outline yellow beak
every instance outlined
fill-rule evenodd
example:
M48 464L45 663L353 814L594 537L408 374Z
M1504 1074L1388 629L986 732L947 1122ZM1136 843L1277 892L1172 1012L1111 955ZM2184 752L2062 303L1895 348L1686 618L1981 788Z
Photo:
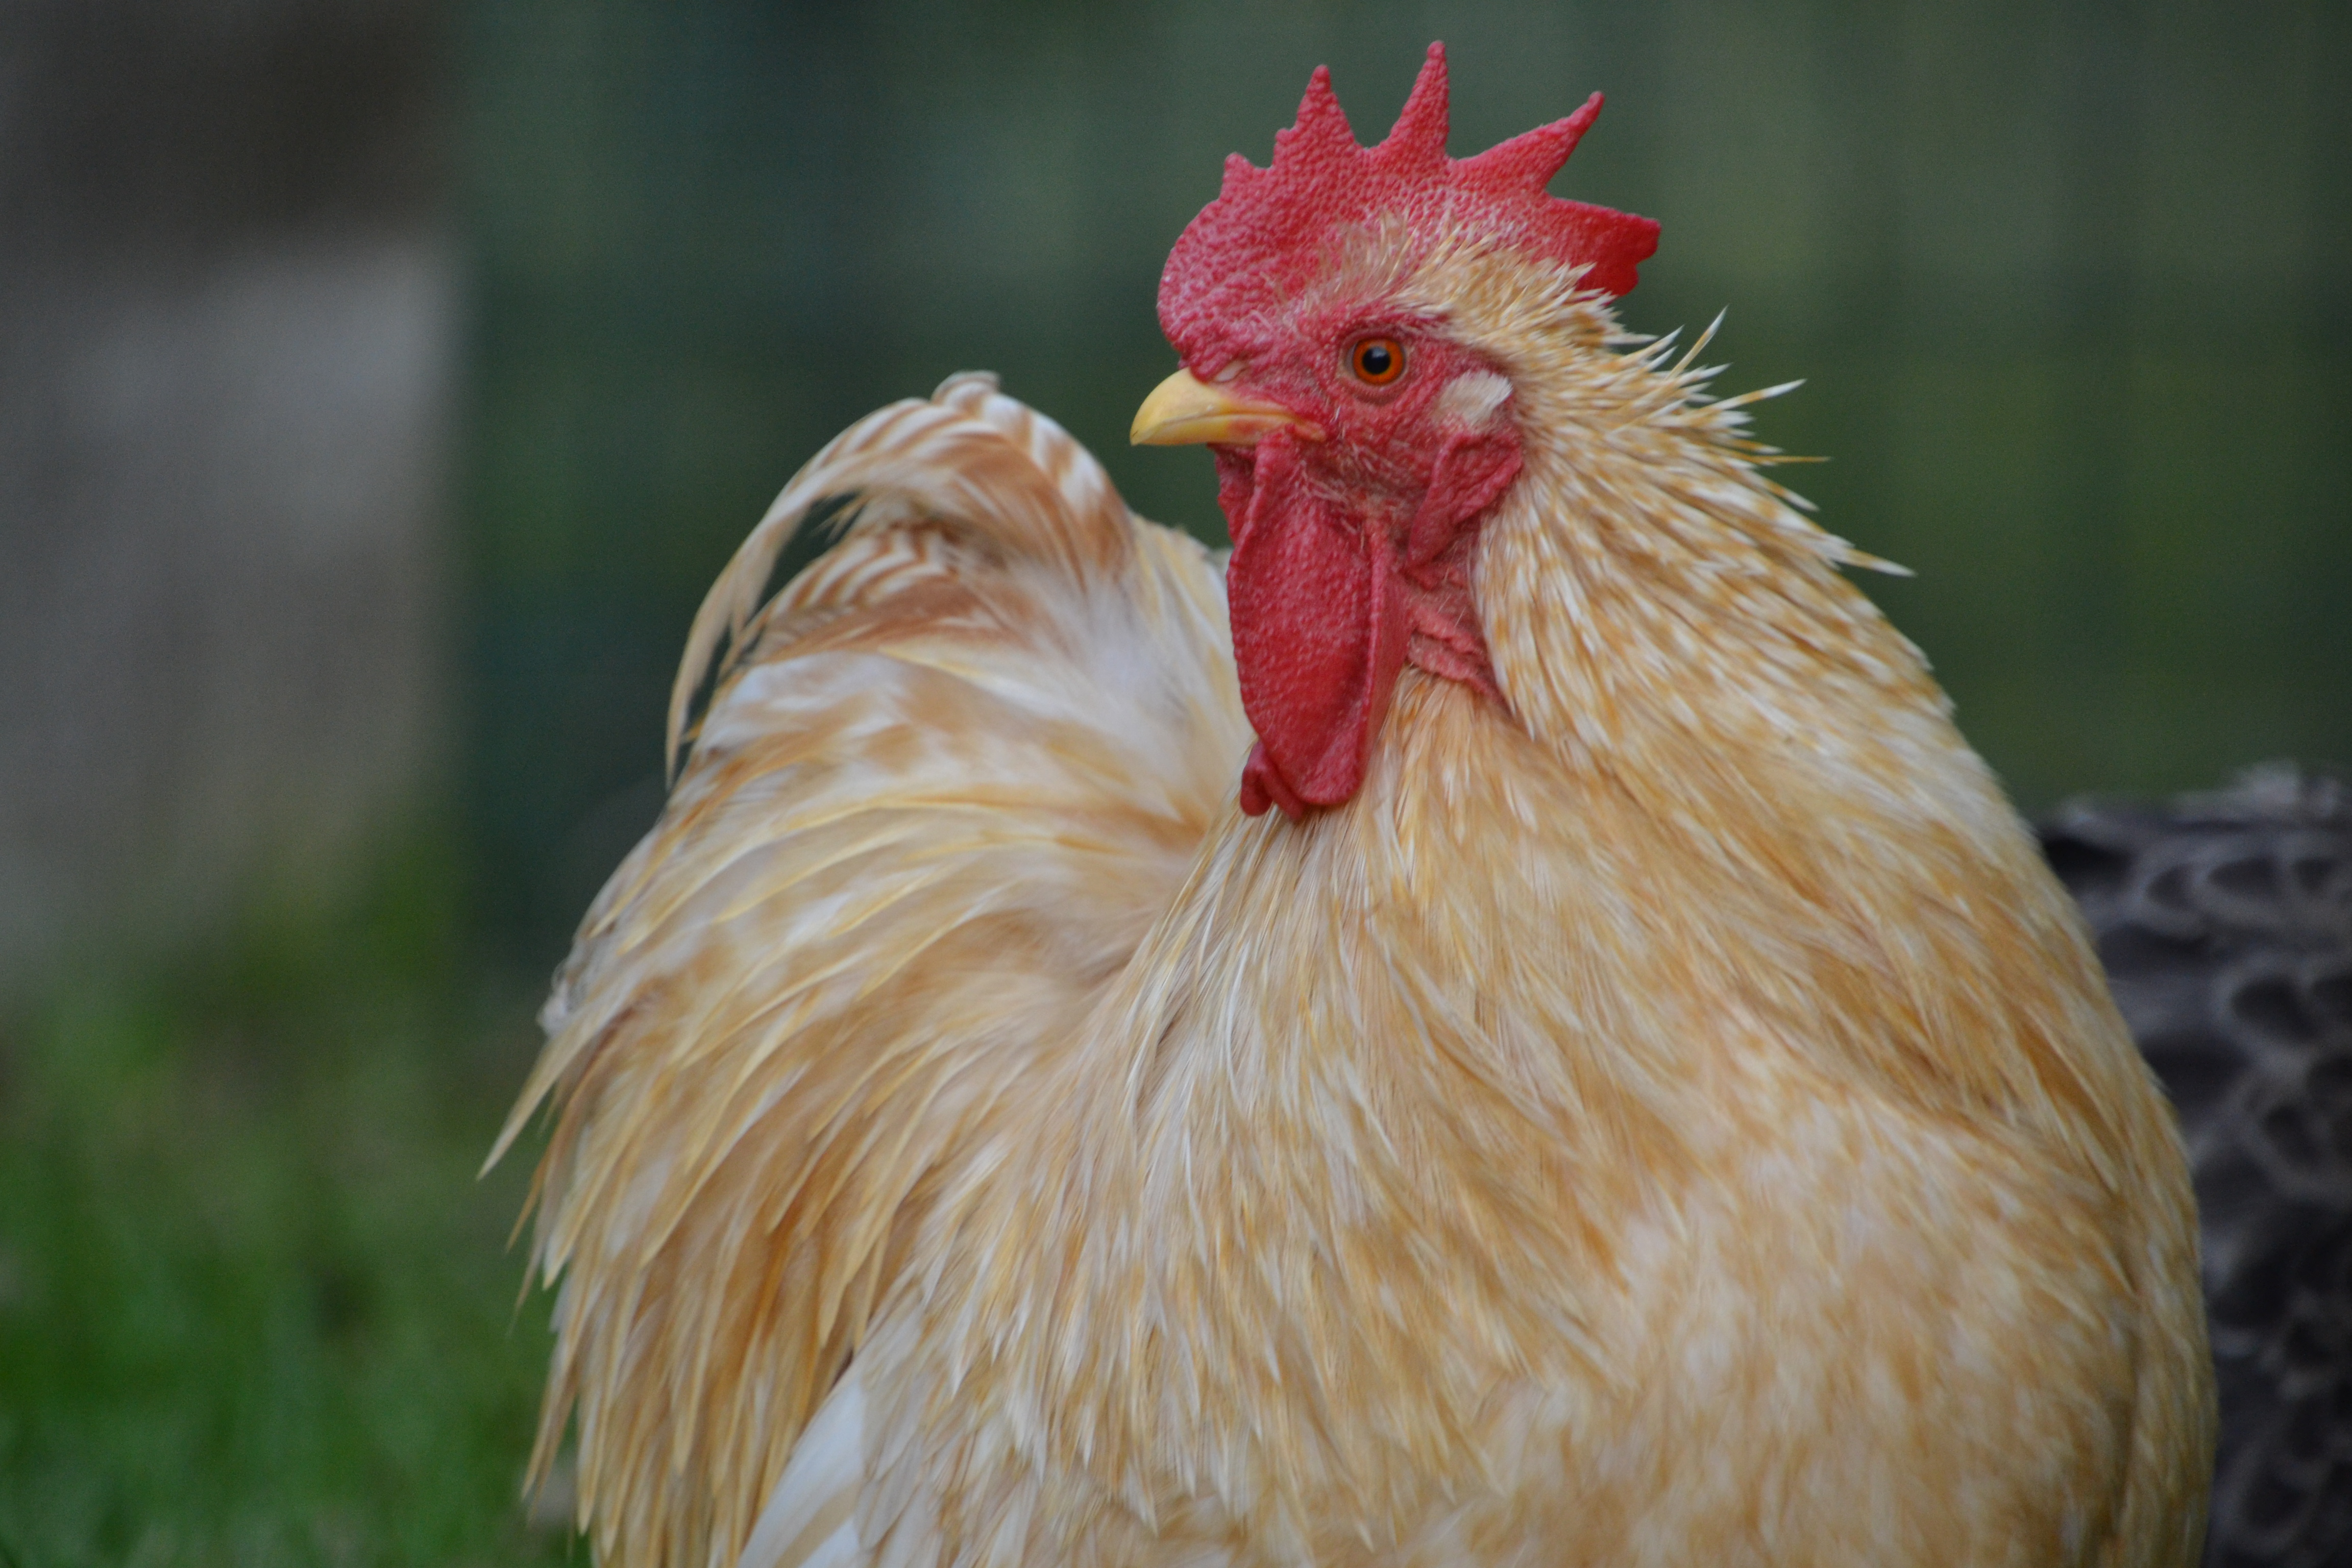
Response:
M1154 389L1136 414L1129 436L1135 445L1172 445L1193 444L1251 445L1274 429L1288 426L1299 427L1312 437L1320 434L1299 416L1277 405L1245 401L1197 379L1181 368Z

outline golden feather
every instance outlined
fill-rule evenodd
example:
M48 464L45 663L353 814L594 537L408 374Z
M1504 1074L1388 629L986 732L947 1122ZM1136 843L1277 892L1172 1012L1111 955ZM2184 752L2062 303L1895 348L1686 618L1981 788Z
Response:
M942 1154L1076 1018L1173 892L1244 742L1214 571L1198 545L1129 516L1089 455L982 376L958 376L931 401L886 408L836 439L794 479L709 595L680 673L681 704L725 636L730 654L692 754L659 824L617 871L591 910L543 1017L551 1041L498 1145L501 1153L542 1101L560 1107L538 1182L537 1261L557 1296L559 1345L534 1470L542 1473L576 1408L582 1511L606 1562L730 1562L803 1426L857 1344L892 1265L889 1246L923 1212L922 1184ZM856 495L862 502L845 541L761 612L755 601L774 558L817 500ZM1113 694L1096 685L1116 665L1132 679Z

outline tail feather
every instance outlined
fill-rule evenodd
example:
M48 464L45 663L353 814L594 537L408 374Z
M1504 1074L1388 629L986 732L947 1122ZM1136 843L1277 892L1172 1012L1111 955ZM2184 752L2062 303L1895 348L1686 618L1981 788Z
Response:
M713 673L722 678L744 652L744 637L774 567L814 509L828 500L857 497L848 531L886 530L918 517L952 518L1002 551L1057 565L1081 580L1117 571L1132 553L1127 510L1097 461L1057 424L1000 392L991 373L961 373L946 380L929 400L908 399L877 411L835 437L789 481L714 583L696 617L672 691L668 718L668 757L673 777L687 733L693 696ZM822 578L791 602L795 608L829 602L831 593L873 586Z
M790 1457L894 1286L898 1243L989 1129L999 1100L1076 1037L1085 1016L1178 888L1247 750L1217 572L1198 544L1129 515L1099 468L1067 435L976 376L958 376L929 401L894 405L844 432L793 480L721 575L696 619L672 701L673 748L707 675L717 680L663 816L594 901L541 1017L550 1041L492 1155L503 1153L541 1104L555 1111L535 1184L534 1265L556 1295L558 1339L534 1466L543 1470L576 1412L580 1498L604 1563L733 1561ZM854 518L835 549L761 605L772 564L815 507L837 498Z

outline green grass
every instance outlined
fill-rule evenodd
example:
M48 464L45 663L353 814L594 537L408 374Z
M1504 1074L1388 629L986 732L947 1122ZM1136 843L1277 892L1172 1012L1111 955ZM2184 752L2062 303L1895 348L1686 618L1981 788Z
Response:
M285 910L195 957L139 973L90 965L0 1024L0 1568L79 1568L79 1564L429 1564L587 1562L569 1531L530 1522L518 1492L548 1350L542 1298L515 1308L522 1263L506 1246L528 1173L528 1152L481 1182L474 1173L534 1047L528 992L461 979L446 864L415 853L397 859L367 899L341 915Z

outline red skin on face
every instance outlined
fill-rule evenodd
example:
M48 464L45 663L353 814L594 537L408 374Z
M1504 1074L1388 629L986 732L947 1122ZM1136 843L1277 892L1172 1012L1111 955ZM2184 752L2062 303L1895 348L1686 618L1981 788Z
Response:
M1549 196L1544 189L1601 109L1597 93L1577 113L1459 162L1446 156L1447 94L1443 47L1434 45L1393 132L1376 148L1359 147L1321 68L1315 72L1294 128L1277 134L1271 168L1230 159L1222 193L1181 236L1163 275L1159 306L1163 328L1195 378L1292 411L1307 423L1246 447L1217 449L1221 498L1235 542L1227 577L1241 695L1260 741L1245 765L1239 802L1253 816L1278 804L1290 817L1347 800L1360 785L1397 677L1405 662L1496 695L1470 588L1477 521L1519 472L1519 438L1507 401L1466 397L1440 412L1445 385L1496 368L1443 335L1441 322L1401 318L1376 298L1305 307L1348 235L1400 224L1410 241L1432 244L1467 223L1488 243L1580 271L1581 286L1622 295L1657 242L1652 220ZM1405 372L1383 387L1354 378L1348 368L1353 345L1374 333L1404 344Z
M1292 818L1354 795L1399 673L1406 662L1495 694L1470 584L1477 521L1517 474L1520 441L1507 404L1473 426L1439 413L1439 393L1458 376L1491 372L1475 353L1441 338L1380 326L1404 344L1405 372L1388 386L1366 386L1346 370L1349 351L1367 331L1328 320L1300 324L1310 342L1268 354L1271 384L1243 370L1230 384L1252 399L1276 402L1307 418L1324 438L1279 430L1251 447L1217 447L1221 499L1235 540L1227 584L1243 698L1260 741L1244 768L1240 804L1254 816L1276 804Z

